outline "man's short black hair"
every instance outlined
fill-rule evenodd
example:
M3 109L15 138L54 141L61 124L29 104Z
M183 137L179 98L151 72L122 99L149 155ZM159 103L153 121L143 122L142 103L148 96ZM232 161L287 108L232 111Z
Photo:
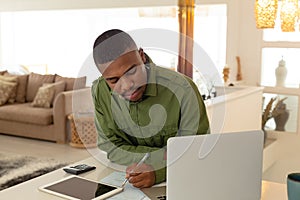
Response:
M113 29L106 31L103 33L95 40L93 48L93 57L96 65L102 64L115 60L129 49L131 48L132 50L137 48L136 44L129 34L121 30L117 29Z

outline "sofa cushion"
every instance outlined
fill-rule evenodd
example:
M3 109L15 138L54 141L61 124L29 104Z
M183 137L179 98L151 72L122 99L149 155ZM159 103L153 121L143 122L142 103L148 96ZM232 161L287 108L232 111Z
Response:
M85 87L86 85L86 76L75 78L67 77L63 77L59 75L55 74L55 80L54 82L64 81L66 84L65 91L68 91L76 89L81 89Z
M3 74L7 73L7 70L3 71L0 71L0 75L5 75Z
M9 82L1 80L0 81L0 105L4 105L9 99L10 98L12 93L14 92L17 85L17 83L15 82Z
M32 102L34 99L38 90L43 84L44 83L53 83L54 81L54 75L43 75L34 73L30 73L28 79L27 89L26 96L26 101L28 102Z
M10 82L17 82L18 81L17 77L13 76L8 76L0 75L0 80Z
M0 75L0 80L5 82L9 82L18 84L18 80L17 77L10 77L2 75ZM10 94L10 96L8 100L8 103L14 103L16 99L17 87L17 85L15 85L12 90Z
M18 78L18 82L16 96L16 102L23 103L24 103L26 99L26 95L27 85L29 74L21 75L17 75L9 74L8 72L3 75L5 76L16 77Z
M53 123L53 109L49 108L32 107L30 103L24 103L18 104L20 103L16 103L14 104L7 104L3 106L0 106L0 119L4 120L20 122L24 123L28 123L42 125L48 125Z
M32 103L30 104L34 107L39 107L50 108L54 97L55 91L55 86L53 85L44 85L39 88L37 93Z
M58 81L60 82L50 83L44 83L43 86L48 85L53 85L55 89L55 93L53 98L51 102L51 106L53 106L53 103L55 99L59 94L60 93L64 91L65 87L65 85L66 85L64 81Z

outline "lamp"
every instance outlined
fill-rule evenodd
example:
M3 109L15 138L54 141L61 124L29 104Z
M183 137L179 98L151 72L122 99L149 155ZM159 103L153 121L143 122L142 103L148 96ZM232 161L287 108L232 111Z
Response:
M281 30L284 32L294 32L295 30L295 24L297 20L298 16L298 0L284 0L282 3L280 15L281 23Z
M255 5L255 13L256 23L256 27L260 29L263 28L274 28L278 4L278 0L256 0Z
M298 12L298 27L297 27L299 30L300 32L300 7L299 5Z
M275 22L277 15L278 4L278 0L256 0L255 3L255 12L256 26L258 29L269 28L274 28L275 26ZM295 31L295 27L297 23L297 20L300 20L299 11L300 13L298 6L298 0L282 0L281 3L280 14L281 30L284 32L291 32Z

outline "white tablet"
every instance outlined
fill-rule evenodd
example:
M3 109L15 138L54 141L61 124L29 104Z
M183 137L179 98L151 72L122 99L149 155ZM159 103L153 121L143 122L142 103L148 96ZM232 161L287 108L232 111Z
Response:
M124 188L109 185L101 183L81 177L79 176L72 175L68 177L46 185L39 187L39 190L68 199L73 200L98 200L105 199L118 193L124 190L122 189Z

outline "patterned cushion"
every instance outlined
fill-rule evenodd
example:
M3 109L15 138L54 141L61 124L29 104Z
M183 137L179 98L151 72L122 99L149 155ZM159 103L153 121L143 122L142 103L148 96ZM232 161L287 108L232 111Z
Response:
M34 107L40 107L49 108L51 107L51 103L53 100L53 99L55 92L55 86L53 85L47 85L39 88L37 93L32 103L30 104Z
M17 84L16 82L8 82L0 80L0 105L4 105L9 99L10 98L13 91Z
M8 82L17 82L17 80L18 82L17 77L14 77L10 76L12 77L1 75L0 76L0 80Z
M64 81L58 81L60 82L52 83L44 83L43 86L47 86L48 84L48 86L53 85L55 89L55 93L53 98L51 102L51 106L52 106L55 99L58 95L60 93L64 91L65 87L65 85L66 85Z
M7 73L7 70L3 71L0 71L0 75L5 75L3 74Z
M27 85L29 74L21 75L14 75L7 73L5 73L4 76L16 77L18 78L18 82L16 96L16 102L20 103L24 103L26 99L26 93Z
M39 89L43 84L44 83L53 83L54 81L54 75L43 75L34 73L30 73L28 79L27 89L26 96L26 101L29 102L33 101Z
M9 77L1 75L0 76L0 80L5 82L16 83L16 84L13 88L11 92L10 96L8 100L9 103L14 103L16 101L17 87L18 81L17 77Z
M68 91L76 89L81 89L85 87L86 85L86 76L76 78L64 77L63 77L59 75L55 74L55 78L54 82L64 81L66 84L65 92L66 91Z

